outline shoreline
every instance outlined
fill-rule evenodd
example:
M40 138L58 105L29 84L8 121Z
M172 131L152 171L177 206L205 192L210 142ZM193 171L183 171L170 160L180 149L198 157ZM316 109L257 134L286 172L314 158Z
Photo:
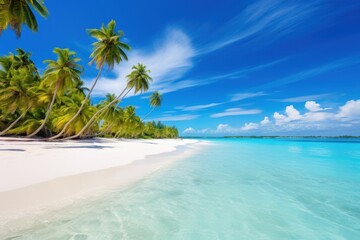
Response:
M49 181L61 177L76 175L83 173L96 171L114 167L124 166L138 160L146 158L146 156L160 154L170 152L176 150L176 147L188 145L197 142L197 140L163 139L155 139L149 140L139 139L135 140L131 139L109 139L101 138L70 141L53 142L35 141L28 142L18 141L1 141L5 138L0 138L0 193L22 188L39 183Z
M181 159L187 158L204 146L207 142L194 140L126 140L110 140L97 139L96 143L104 147L109 145L114 145L121 148L123 152L129 155L124 157L115 153L114 157L121 160L101 165L92 166L92 170L88 171L89 167L77 168L77 173L59 176L49 179L49 175L47 175L48 180L39 181L39 178L33 178L32 184L25 184L21 181L15 184L6 179L14 169L10 170L7 175L3 175L7 166L4 163L11 161L11 159L4 160L2 155L0 162L0 171L1 185L0 189L8 189L0 192L0 233L5 232L10 233L19 231L30 227L36 223L36 218L46 214L77 203L83 201L99 197L115 188L129 187L133 184L140 181L150 175ZM112 148L97 148L97 154L92 153L91 158L100 163L98 158L100 153L104 158L106 152L110 150L115 150ZM39 153L20 160L20 162L36 163L33 158L39 157ZM40 158L52 156L51 148L42 148L45 155L40 154ZM32 169L27 167L28 174L33 176L37 169L35 164ZM40 146L45 147L43 142L37 142L29 147ZM88 141L82 141L78 146L89 145ZM61 145L66 146L70 143L68 142L56 143L57 146ZM10 149L3 146L4 142L0 141L0 149ZM89 148L80 148L81 153L89 150ZM19 154L12 154L14 159L19 157ZM131 154L129 154L135 147L138 150ZM11 147L15 149L20 146L15 144ZM58 157L47 162L58 161ZM140 157L138 153L140 148L142 153ZM57 174L67 172L65 171L58 171ZM147 147L143 148L145 146L151 145L151 148ZM76 159L74 162L83 160ZM77 153L79 148L75 148Z

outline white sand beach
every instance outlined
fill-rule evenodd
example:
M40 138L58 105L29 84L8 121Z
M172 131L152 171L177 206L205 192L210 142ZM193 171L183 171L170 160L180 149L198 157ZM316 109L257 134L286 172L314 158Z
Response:
M51 209L73 203L79 198L84 199L92 194L107 190L115 186L123 186L138 181L157 170L169 164L194 152L200 142L195 140L171 140L167 139L162 140L94 139L75 141L51 142L29 141L4 141L0 137L0 225L7 226L14 220L18 220L28 215L39 214L45 210Z

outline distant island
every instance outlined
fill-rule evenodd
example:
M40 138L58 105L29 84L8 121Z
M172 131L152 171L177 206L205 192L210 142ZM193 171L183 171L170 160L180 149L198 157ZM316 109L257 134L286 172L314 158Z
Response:
M195 138L201 139L202 138L254 138L263 139L270 138L268 139L281 138L298 138L321 139L321 138L328 139L356 139L360 138L360 136L350 136L344 135L346 136L229 136L211 137L198 136L190 137L181 137L185 139L188 138L194 139Z

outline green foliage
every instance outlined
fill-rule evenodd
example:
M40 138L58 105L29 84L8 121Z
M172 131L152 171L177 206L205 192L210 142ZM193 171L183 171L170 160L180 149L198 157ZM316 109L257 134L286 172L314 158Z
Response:
M46 60L43 62L48 64L43 76L42 85L47 88L55 89L58 85L58 94L62 94L69 89L76 85L80 84L81 80L80 79L80 75L83 71L83 67L76 63L80 61L80 59L75 57L75 52L68 50L70 49L65 49L55 48L53 52L57 55L57 60Z
M136 113L135 107L129 106L123 108L118 105L132 89L135 94L145 92L149 89L152 79L146 66L140 63L132 67L131 73L126 76L127 84L124 90L117 96L113 94L107 94L105 99L96 105L91 104L89 97L92 90L96 83L89 89L85 88L80 76L83 71L83 67L77 63L81 60L76 57L76 53L67 49L55 48L56 60L46 60L47 68L41 76L31 58L31 54L21 49L17 49L15 54L11 53L5 56L0 56L0 135L44 136L49 137L56 135L67 137L88 137L92 136L138 138L178 138L178 132L176 128L166 126L159 122L144 122ZM94 51L91 55L91 63L95 62L97 67L101 69L106 63L110 69L127 58L124 50L130 50L129 46L119 40L123 35L122 31L115 32L115 21L111 20L108 25L101 28L88 30L90 35L98 40L94 44ZM0 14L4 12L4 7L7 3L12 10L7 12L8 22L10 17L15 18L12 14L17 13L24 13L29 6L40 12L44 17L48 13L41 0L0 0ZM28 17L18 15L13 27L20 32L22 22L37 30L36 20L30 19L30 15L27 11ZM162 99L160 93L154 92L150 98L150 106L152 110L161 105ZM6 27L2 18L5 15L0 15L0 30Z
M66 95L61 98L61 103L58 107L54 109L52 119L52 126L54 132L58 132L63 129L64 126L77 112L84 99L84 95L71 92L69 95ZM64 136L70 136L75 134L79 132L85 125L89 120L95 111L95 107L87 103L84 107L80 113L72 123L65 131ZM96 130L94 127L92 131Z
M48 11L44 4L44 0L0 0L0 35L3 29L7 29L8 26L15 31L16 35L20 37L23 23L27 26L33 31L38 32L38 24L35 16L32 10L34 10L43 17L48 17Z
M76 114L82 103L86 101L80 113L62 135L66 137L79 133L89 121L96 111L103 108L111 103L85 132L82 137L94 136L126 138L175 138L179 135L175 127L168 127L160 123L150 122L144 123L137 114L133 105L122 108L118 106L120 99L113 94L107 94L105 99L95 106L90 104L86 97L87 88L83 86L83 81L79 78L83 68L76 63L80 60L75 57L75 53L67 49L56 48L54 52L57 56L57 60L45 60L48 65L43 75L39 75L37 69L30 58L30 54L20 49L17 50L17 54L10 54L0 58L0 131L8 128L16 119L21 118L5 133L13 135L28 135L39 129L43 124L44 128L36 135L41 136L51 136L61 131L66 123ZM137 92L145 92L149 87L150 77L149 72L143 64L137 64L128 76L128 84L127 89ZM156 91L150 98L150 107L160 106L163 97ZM51 113L49 105L54 96L56 85L58 89ZM49 115L47 120L45 115Z
M125 43L121 42L121 37L124 37L124 32L120 30L116 32L115 31L116 22L112 19L107 26L102 25L101 29L87 29L89 35L97 40L97 42L93 43L93 53L89 56L93 59L90 62L91 65L95 61L97 68L101 68L105 64L107 64L109 69L113 69L114 65L119 63L124 60L128 60L125 50L129 51L131 49L130 46Z
M155 107L153 108L157 107L160 107L162 102L162 98L161 94L157 91L153 93L152 94L150 97L150 106Z
M126 76L127 78L127 88L130 89L134 89L135 94L139 92L141 92L141 93L145 92L149 89L149 85L152 80L153 79L149 76L150 70L147 70L145 65L139 63L131 68L134 70L128 75Z
M43 121L39 128L29 135L28 136L30 137L34 136L40 132L45 126L56 101L57 97L63 95L70 89L72 89L74 85L79 85L80 79L80 75L83 71L83 67L76 63L80 61L80 59L75 57L75 52L65 49L55 48L53 52L57 55L57 60L45 60L44 62L48 64L43 76L43 79L41 83L41 87L46 88L53 89L54 92Z

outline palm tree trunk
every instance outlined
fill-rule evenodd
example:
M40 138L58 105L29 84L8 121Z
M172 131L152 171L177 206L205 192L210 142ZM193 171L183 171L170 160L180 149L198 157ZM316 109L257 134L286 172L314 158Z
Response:
M105 130L105 131L100 132L100 133L104 133L105 134L109 132L110 130L114 125L114 123L110 123L112 124L109 124Z
M28 135L28 137L32 137L34 136L45 126L46 122L47 121L51 111L55 102L55 100L57 95L58 89L59 91L60 83L61 82L59 79L56 85L55 90L53 95L52 100L47 111L45 118L43 121L43 122L39 128L32 133L33 134Z
M149 110L149 113L145 115L143 119L140 121L144 121L144 119L146 119L155 109L155 108L154 106L151 110L150 112Z
M114 104L109 105L109 106L107 105L98 111L103 111L93 120L89 119L91 120L88 120L93 122L86 128L91 128L96 122L97 120L103 116L106 112L105 113L106 109L107 109L111 106ZM119 96L114 99L114 100L118 100L125 91L127 89L125 88L120 94ZM128 94L126 93L124 97ZM123 97L122 99L120 101L122 101ZM117 103L119 104L121 102ZM81 134L80 138L82 136Z
M77 138L81 136L90 125L92 122L97 120L97 116L103 112L118 101L120 99L120 100L119 103L123 100L123 99L132 89L131 87L121 99L119 98L123 95L123 94L127 88L125 88L120 94L119 96L109 103L104 107L103 108L98 110L92 117L88 122L82 129L80 132L75 135L65 138L65 140L67 140Z
M101 75L102 69L103 71L104 63L100 68L98 73L93 84L84 100L83 101L80 107L75 115L66 123L61 131L61 132L56 135L52 137L48 138L48 140L53 140L58 138L63 135L66 130L71 123L77 118L83 109L85 105L87 100L89 99L92 92L97 83L97 82Z
M19 117L4 130L1 133L0 131L0 136L4 135L14 126L24 117L30 108L29 106Z
M88 129L92 127L97 121L98 119L102 117L105 113L105 111L104 111L100 113L92 122L89 126Z

